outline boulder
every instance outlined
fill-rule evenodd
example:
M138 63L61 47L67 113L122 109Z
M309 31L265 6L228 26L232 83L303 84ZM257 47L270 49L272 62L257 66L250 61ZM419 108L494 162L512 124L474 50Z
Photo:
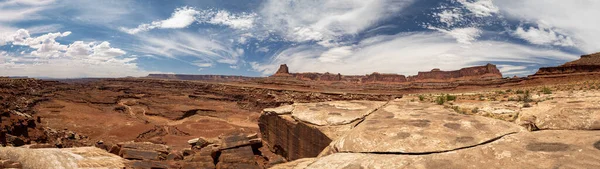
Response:
M222 151L220 156L219 157L219 162L216 167L218 168L216 169L236 169L240 168L251 169L259 169L258 165L256 162L252 148L249 146L245 146L241 147L224 150Z
M258 120L262 138L269 149L277 154L282 156L288 160L293 160L301 158L314 157L318 155L323 149L329 145L332 140L340 136L346 131L348 131L370 113L385 104L385 102L351 101L333 101L335 102L312 103L298 103L271 109L265 109Z

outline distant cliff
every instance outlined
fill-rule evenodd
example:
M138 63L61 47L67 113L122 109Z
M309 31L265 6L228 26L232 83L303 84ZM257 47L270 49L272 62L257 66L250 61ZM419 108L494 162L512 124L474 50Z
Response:
M600 73L600 53L594 53L596 54L582 55L579 59L574 61L568 62L560 66L554 67L544 67L539 69L533 76L556 75L565 75L577 73L592 73L596 72Z
M375 73L364 75L354 75L348 76L339 74L325 73L289 73L289 68L284 63L272 77L283 77L294 78L302 80L323 81L334 81L357 82L365 83L372 82L394 83L413 82L442 81L474 80L498 79L503 77L502 75L495 65L489 64L482 66L471 67L453 71L442 71L438 69L434 69L428 72L419 72L418 75L408 77L398 74L391 74Z
M255 77L236 76L220 75L195 75L175 74L150 74L146 77L149 78L166 79L185 80L196 80L217 81L240 81L254 79Z

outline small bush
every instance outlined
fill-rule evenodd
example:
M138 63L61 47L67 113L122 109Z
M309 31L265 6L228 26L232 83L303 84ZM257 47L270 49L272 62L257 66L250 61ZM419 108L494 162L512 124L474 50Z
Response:
M474 114L478 113L479 109L480 108L476 107L472 110L473 115Z
M423 95L419 95L418 97L420 101L424 101L425 97Z
M512 92L512 89L508 89L504 92L508 93Z
M526 92L525 90L525 96L523 97L523 101L526 103L532 102L531 95L528 89Z
M452 95L447 94L446 96L446 100L449 101L455 101L457 97Z
M522 106L526 108L528 108L532 106L528 103L526 103Z
M545 86L542 90L543 93L546 94L552 94L552 92L550 88L546 87Z
M524 91L522 90L517 90L516 93L519 94L524 94Z
M446 101L444 96L439 96L437 97L435 102L439 105L443 105Z
M505 92L503 91L495 91L496 94L505 94Z

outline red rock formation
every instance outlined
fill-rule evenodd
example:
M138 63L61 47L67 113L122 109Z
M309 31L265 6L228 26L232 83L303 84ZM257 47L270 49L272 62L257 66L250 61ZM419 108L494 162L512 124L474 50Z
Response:
M407 79L404 75L394 74L381 74L377 72L374 72L374 73L366 75L363 79L362 77L362 82L406 82L407 80Z
M409 81L434 81L438 80L445 81L468 80L494 79L502 78L502 75L495 65L491 64L488 64L484 66L479 66L464 68L454 71L442 71L439 69L434 69L429 72L419 72L418 75L408 77Z
M577 73L587 73L600 72L600 53L596 53L594 54L586 55L582 55L580 59L574 61L568 62L560 66L556 67L544 67L539 69L533 76L554 75L565 75Z
M289 69L286 64L282 64L277 71L273 76L278 77L284 77L291 76L289 72Z
M317 81L339 81L361 83L376 83L378 82L387 83L421 82L426 81L449 81L468 80L499 79L503 76L494 64L488 64L484 66L469 67L454 71L442 71L439 69L434 69L429 72L420 72L415 76L408 77L398 74L384 74L376 72L365 75L358 75L344 76L340 74L323 73L289 73L288 68L284 63L277 72L271 77L283 77L281 76L292 77L302 80Z
M165 79L188 80L198 80L219 81L234 81L249 80L255 78L253 77L238 76L218 75L195 75L175 74L149 74L146 78Z

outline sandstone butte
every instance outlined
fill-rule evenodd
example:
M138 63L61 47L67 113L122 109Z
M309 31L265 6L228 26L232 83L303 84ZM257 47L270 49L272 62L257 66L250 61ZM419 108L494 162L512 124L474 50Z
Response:
M600 53L594 53L596 54L582 55L580 59L574 61L568 62L560 66L554 67L546 67L540 68L538 72L533 75L534 77L538 76L567 75L582 73L596 73L600 72Z
M414 76L410 76L406 77L405 75L381 73L375 72L371 74L363 75L346 75L326 73L290 73L287 64L282 64L278 70L270 77L293 77L301 80L320 81L342 81L363 83L372 82L402 83L409 82L441 82L464 81L490 80L493 79L501 79L502 75L495 65L491 64L487 64L484 66L479 66L463 68L459 70L449 71L442 71L438 68L425 72L418 72L418 74Z

